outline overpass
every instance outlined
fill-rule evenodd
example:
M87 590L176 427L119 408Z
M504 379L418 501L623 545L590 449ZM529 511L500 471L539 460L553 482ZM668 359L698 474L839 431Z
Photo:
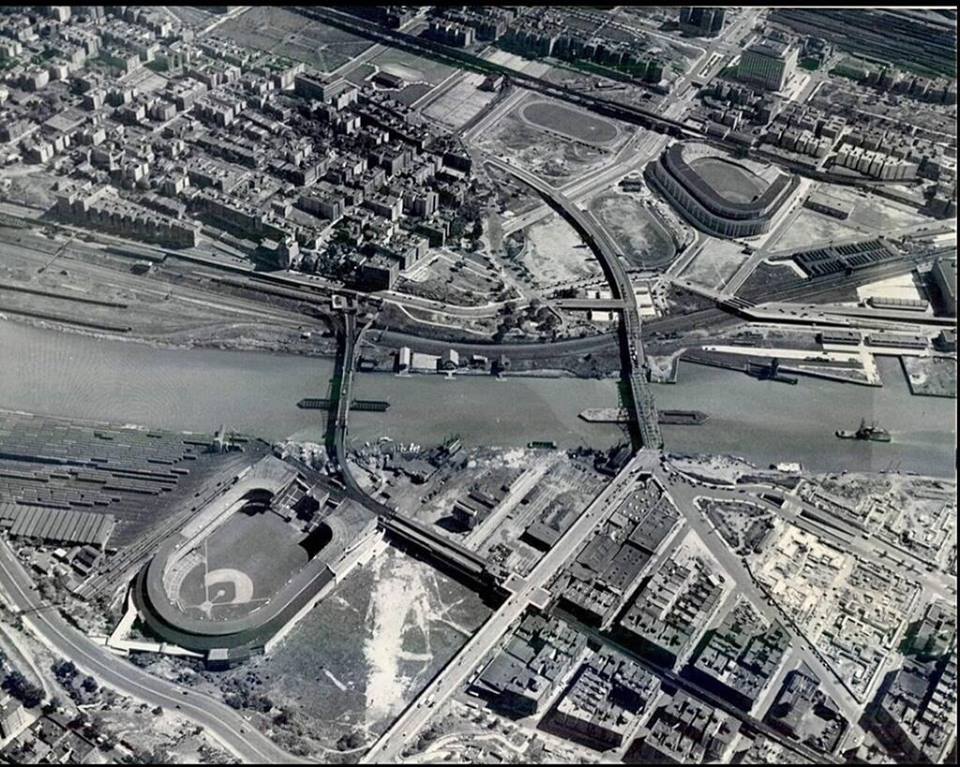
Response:
M641 338L641 322L635 293L627 271L620 257L619 249L591 212L582 210L564 194L535 175L498 158L485 155L484 162L516 177L533 188L574 227L597 257L610 285L614 299L623 303L619 310L622 318L620 326L622 365L622 373L629 387L629 400L626 404L631 416L631 435L635 446L661 449L663 443L653 397L646 380L645 361Z
M622 311L625 307L625 302L621 299L587 298L574 298L572 299L560 299L555 302L555 306L559 309L571 311Z

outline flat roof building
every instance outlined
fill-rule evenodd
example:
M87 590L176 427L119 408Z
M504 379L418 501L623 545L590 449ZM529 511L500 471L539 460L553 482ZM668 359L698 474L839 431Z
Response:
M798 50L787 42L770 38L766 38L749 46L742 54L737 74L738 79L748 84L754 85L770 91L779 91L783 89L792 76L796 68L798 57Z
M944 310L950 316L956 316L957 302L957 262L955 257L947 259L939 259L935 264L931 272L933 278L939 292Z

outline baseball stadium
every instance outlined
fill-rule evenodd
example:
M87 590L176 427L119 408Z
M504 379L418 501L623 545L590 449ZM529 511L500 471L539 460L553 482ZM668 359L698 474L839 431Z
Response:
M135 581L134 598L142 624L161 640L205 655L209 661L231 661L265 649L271 639L310 606L326 585L337 579L353 560L347 556L369 538L377 522L371 513L346 500L331 511L327 507L328 493L311 484L299 469L273 456L267 456L235 477L229 487L201 508L182 529L165 540Z
M648 180L694 225L711 235L727 238L751 237L767 232L776 213L789 198L799 183L796 176L784 173L771 166L757 167L756 163L736 161L708 145L697 142L678 142L667 148L656 163L650 163L646 172Z

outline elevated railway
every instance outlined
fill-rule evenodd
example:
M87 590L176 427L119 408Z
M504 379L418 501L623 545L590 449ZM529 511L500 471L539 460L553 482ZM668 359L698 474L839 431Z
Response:
M603 116L639 125L644 128L679 139L697 139L732 152L740 152L746 148L742 143L725 138L709 136L701 129L642 107L620 103L598 95L585 93L517 70L485 59L475 54L398 30L387 29L338 8L296 7L302 15L382 44L435 60L447 65L488 75L499 75L522 87L581 107ZM766 159L787 166L797 174L835 183L862 186L888 186L900 182L852 177L794 162L775 153L762 152Z
M677 138L697 138L704 134L680 122L640 107L624 105L599 96L583 94L575 90L485 59L477 55L404 32L385 28L335 8L297 7L297 11L307 17L392 47L436 60L451 66L488 75L501 75L524 87L589 109L604 116L625 120L655 131L667 133Z

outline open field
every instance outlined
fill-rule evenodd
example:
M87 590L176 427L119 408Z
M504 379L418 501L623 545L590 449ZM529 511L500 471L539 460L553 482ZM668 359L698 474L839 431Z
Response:
M921 214L906 204L878 196L866 191L839 185L821 184L818 190L849 203L854 207L847 222L854 225L877 230L907 226L925 221L933 221L930 217Z
M449 66L399 50L388 48L371 59L369 63L378 67L380 71L395 75L402 78L408 83L420 83L424 82L437 85L456 71Z
M595 197L590 203L590 209L610 231L621 250L633 266L644 268L661 268L667 266L674 258L676 250L671 236L656 219L651 211L635 196L611 190Z
M521 255L520 259L534 276L538 287L555 286L588 278L602 276L602 268L592 252L573 227L554 213L551 217L526 229L526 245Z
M955 399L957 395L957 362L955 358L935 357L925 357L903 356L901 359L912 393L916 395L950 397Z
M746 169L734 163L719 158L705 157L691 161L690 165L704 181L720 195L731 202L740 203L749 202L762 194L768 185L758 176Z
M793 221L791 226L774 242L768 242L768 248L773 251L782 251L806 247L813 248L833 240L856 236L860 234L860 230L829 216L804 208L799 213Z
M573 139L596 145L605 145L614 141L619 136L619 130L615 124L607 120L596 117L586 112L561 104L544 101L534 101L527 104L521 108L520 113L523 119L537 127L569 137Z
M776 242L771 241L768 246L772 250L779 251L808 246L815 247L828 241L847 237L862 236L866 237L933 220L907 205L875 195L865 191L834 184L819 184L817 190L836 198L852 206L849 218L842 220L805 208L801 209L791 225Z
M601 147L575 140L550 131L537 128L523 116L524 102L496 122L493 126L475 141L478 147L511 163L537 174L552 184L560 184L598 167L609 160L612 154L627 136L621 131L621 141L613 141Z
M329 72L343 65L369 48L373 43L364 39L278 7L255 6L245 13L226 22L217 29L217 33L247 47L287 57L323 72Z
M273 729L275 739L298 753L311 753L327 761L354 761L491 613L476 594L424 562L388 545L384 550L371 562L352 572L306 615L271 654L255 658L244 666L214 674L206 671L191 678L194 685L223 697L239 689L253 690L285 714L283 724L270 715L250 712L257 726Z
M734 242L708 238L705 244L690 265L682 273L683 277L695 283L704 287L717 289L722 288L748 256L743 251L743 246Z
M424 115L450 130L457 130L496 98L496 92L480 90L479 86L485 79L483 75L475 73L465 73L452 88L428 105L423 111Z

